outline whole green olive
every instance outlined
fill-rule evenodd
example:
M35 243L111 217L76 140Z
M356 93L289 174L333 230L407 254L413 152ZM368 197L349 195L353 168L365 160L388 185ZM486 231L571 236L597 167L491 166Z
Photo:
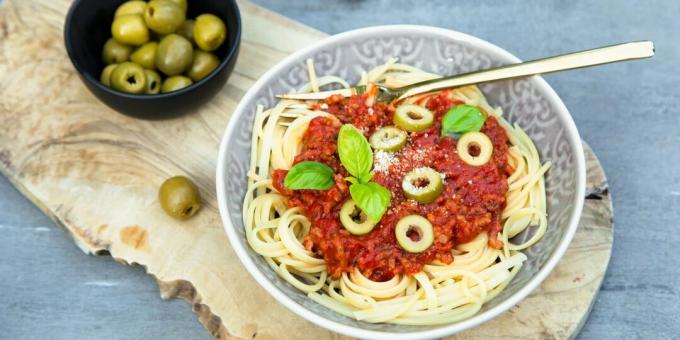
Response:
M162 34L154 33L153 36L152 40L157 40L155 41L159 42L165 38L165 37L169 35L169 34ZM169 33L171 34L173 33Z
M146 81L146 75L143 68L137 64L130 62L125 62L118 65L112 72L110 78L111 86L118 91L135 94L140 94L145 92L147 86Z
M155 32L161 34L166 34L175 32L185 20L185 11L175 2L168 0L153 0L148 3L144 13L144 19L148 27Z
M139 0L130 0L132 1L127 1L119 6L116 10L114 16L115 17L131 14L138 14L142 15L146 7L146 2Z
M172 217L178 219L186 219L195 215L200 209L201 200L199 191L197 187L189 178L182 176L175 176L164 181L161 186L158 193L158 199L163 210Z
M219 64L219 60L214 54L200 50L194 51L194 56L193 61L191 66L187 72L187 76L188 76L194 81L198 81L202 79L212 72Z
M103 70L101 74L100 79L101 83L105 85L110 87L111 85L110 80L112 71L119 65L117 64L108 64Z
M131 61L136 63L146 69L155 69L155 56L158 44L157 42L151 41L141 46L134 51L130 56Z
M138 14L129 14L114 18L114 20L111 29L111 33L116 40L122 43L132 45L140 45L149 41L150 35L147 27L142 16Z
M161 86L162 83L160 75L154 70L145 69L144 71L146 76L146 87L145 94L159 94Z
M102 59L105 64L110 64L119 63L127 61L130 55L133 48L131 46L123 44L117 41L113 38L109 38L104 45L102 51Z
M182 36L191 42L194 43L193 34L193 28L196 22L192 19L187 19L177 30L175 33L180 35Z
M193 30L193 34L194 40L198 47L206 51L213 51L220 47L226 38L226 27L223 21L218 17L212 14L202 14L196 18Z
M177 75L182 73L189 68L193 59L193 48L190 42L185 38L176 34L170 34L161 40L156 51L155 60L156 68L162 72L169 76Z
M188 7L187 0L168 0L175 3L186 12L186 11Z
M177 75L179 76L173 76L166 78L162 85L161 90L162 93L166 93L176 91L192 85L193 83L191 79L185 76Z

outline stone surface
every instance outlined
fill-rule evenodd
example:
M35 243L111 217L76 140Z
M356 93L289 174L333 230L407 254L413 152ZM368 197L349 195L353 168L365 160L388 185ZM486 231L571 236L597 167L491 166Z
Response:
M526 59L627 40L652 39L657 43L657 56L652 60L577 71L547 77L570 109L584 138L591 144L607 170L617 215L617 230L610 269L594 311L582 334L582 338L670 337L678 331L680 296L677 290L680 274L670 259L677 234L679 211L671 209L680 202L680 175L678 171L680 139L676 133L679 124L677 91L680 50L676 42L680 24L673 18L680 10L678 2L628 2L624 5L616 1L559 2L517 1L453 5L446 1L419 2L411 1L345 1L321 5L311 1L270 1L255 1L329 33L379 23L418 23L453 28L491 41ZM90 337L132 338L149 337L206 337L205 332L187 307L158 301L155 284L145 278L142 272L119 266L107 259L81 256L66 235L39 236L57 231L41 213L23 200L3 181L0 185L0 224L5 232L0 241L0 256L17 260L0 262L0 313L0 332L19 338L34 338L49 334L57 338ZM101 288L110 277L132 286L118 291ZM91 305L92 295L109 296L106 304ZM98 283L84 286L88 279ZM25 301L37 302L30 308Z

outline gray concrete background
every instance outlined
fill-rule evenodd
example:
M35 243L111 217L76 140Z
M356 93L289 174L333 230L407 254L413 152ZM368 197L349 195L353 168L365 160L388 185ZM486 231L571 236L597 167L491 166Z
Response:
M471 34L497 44L524 60L631 40L651 39L657 44L657 55L654 59L550 75L545 77L562 98L571 112L583 137L592 146L607 172L614 201L616 228L614 248L609 270L591 315L581 334L580 339L674 338L680 330L680 274L675 245L679 242L680 164L680 95L680 39L680 1L480 1L350 0L340 1L290 0L254 0L259 4L331 34L369 25L404 23L440 26ZM156 283L139 268L124 267L105 257L84 256L64 233L27 201L0 175L0 334L0 338L15 339L45 338L66 339L93 338L129 339L140 338L208 338L206 333L184 301L160 301Z

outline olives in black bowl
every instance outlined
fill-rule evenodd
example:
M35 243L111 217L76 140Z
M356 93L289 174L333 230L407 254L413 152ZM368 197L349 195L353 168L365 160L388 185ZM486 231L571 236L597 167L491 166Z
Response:
M241 24L238 8L234 0L162 0L142 1L100 0L94 1L74 0L66 19L64 33L66 49L73 64L87 88L98 98L110 107L124 114L145 119L165 119L191 112L210 99L223 87L234 67L240 46ZM144 19L151 2L158 6L171 9L170 14L178 8L187 8L181 11L187 20L170 17L159 20L158 24L173 32L166 34L159 33L150 28ZM204 14L210 14L220 19L224 26L223 39L219 32L210 32L220 25L210 21L200 24L209 34L199 31L204 47L224 39L217 49L209 52L201 50L194 40L196 30L195 19ZM164 57L179 60L183 65L165 65L168 76L157 66L158 60ZM187 56L187 43L194 49L191 58ZM148 39L140 23L140 17L148 31ZM174 46L184 47L184 52L176 53ZM167 46L161 48L163 40L170 37ZM139 69L129 64L139 65L142 71L140 76ZM118 25L114 30L114 20L120 20ZM117 34L125 42L114 39ZM114 72L121 65L124 71ZM114 82L112 78L115 74L119 79Z

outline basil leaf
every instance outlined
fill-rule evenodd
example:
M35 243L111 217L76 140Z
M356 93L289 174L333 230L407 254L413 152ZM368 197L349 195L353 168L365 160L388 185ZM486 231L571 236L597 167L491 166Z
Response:
M288 172L285 178L284 183L285 187L292 190L307 189L325 190L331 188L334 184L332 168L322 163L311 161L303 161L294 165Z
M376 183L370 182L372 183L356 183L351 185L349 189L352 198L362 211L372 219L375 221L379 221L387 209L390 203L391 195L390 191L384 187Z
M462 134L473 131L479 131L486 120L486 116L477 107L463 104L462 105L458 105L450 109L444 116L442 120L442 135Z
M373 163L373 153L369 143L360 131L351 124L344 124L341 128L339 132L337 144L338 153L342 164L351 175L359 179L365 178L371 171Z
M375 173L374 172L370 172L365 174L360 178L359 177L359 182L363 183L367 183L374 177Z

